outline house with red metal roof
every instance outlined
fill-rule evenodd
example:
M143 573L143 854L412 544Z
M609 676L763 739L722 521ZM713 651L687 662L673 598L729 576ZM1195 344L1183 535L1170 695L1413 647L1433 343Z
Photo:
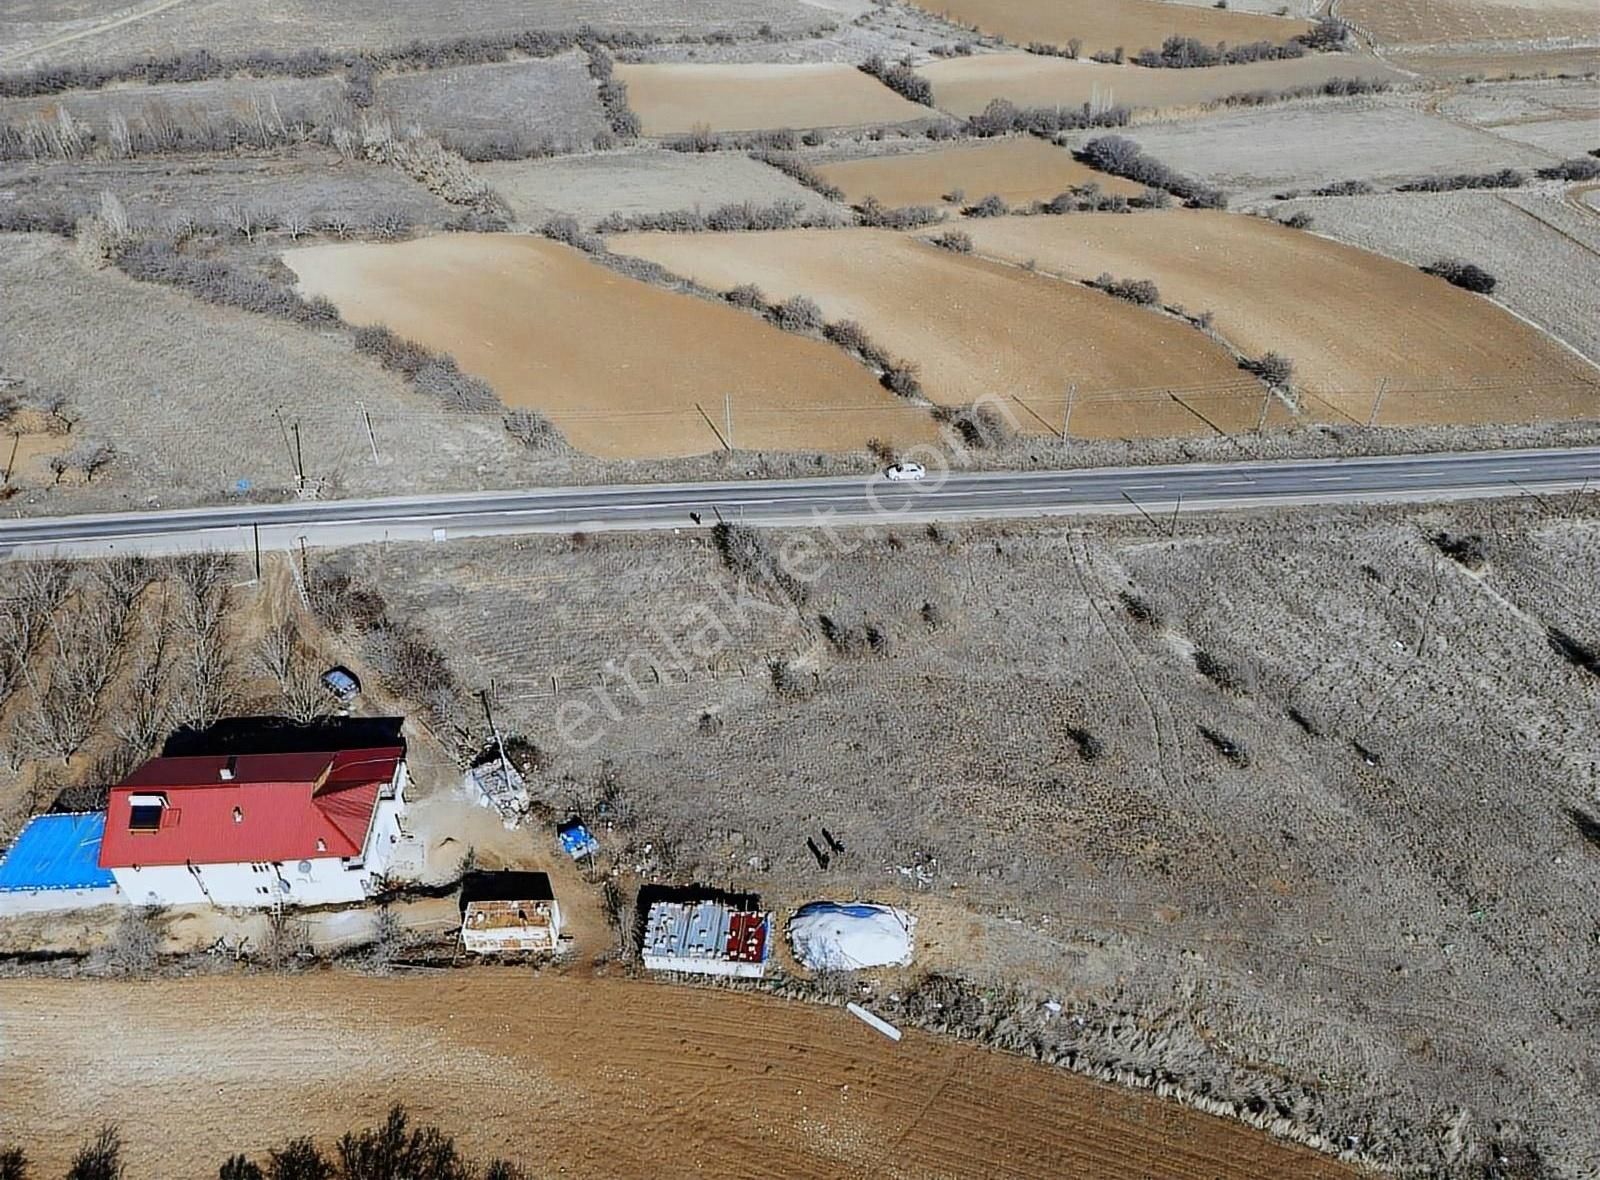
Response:
M407 777L402 745L315 753L286 753L154 758L110 791L98 865L110 871L130 904L212 904L225 907L260 907L360 902L375 893L406 837L402 824Z

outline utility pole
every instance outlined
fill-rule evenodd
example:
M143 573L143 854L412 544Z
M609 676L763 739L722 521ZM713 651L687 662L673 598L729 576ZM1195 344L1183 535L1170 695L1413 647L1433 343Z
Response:
M1177 493L1177 497L1169 524L1169 536L1175 535L1177 521L1182 505L1182 494L1181 491Z
M1077 387L1073 382L1069 387L1064 406L1063 424L1061 430L1060 438L1064 441L1068 438L1070 420L1075 402Z
M375 438L375 433L370 413L363 403L358 403L368 437L373 461L376 465L380 460Z
M1383 399L1387 390L1389 382L1386 377L1379 381L1372 407L1366 424L1368 428L1374 427L1377 421Z
M252 522L254 553L254 564L255 580L260 583L262 575L261 550L260 541L259 522Z
M11 479L20 442L20 433L13 436L13 444L10 452L10 456L7 463L4 476L4 483L9 485Z
M725 426L727 442L727 446L730 451L734 449L734 441L731 393L725 393Z
M306 483L300 425L297 418L293 425L293 430L296 468L297 472L297 492L303 493Z
M1272 390L1269 389L1264 393L1260 412L1254 433L1260 435L1263 431L1269 411L1271 399L1273 395Z
M503 781L508 789L510 785L509 772L504 749L504 744L492 714L490 703L490 696L493 686L492 679L490 689L480 690L478 694L485 710L486 718L494 738L503 776Z

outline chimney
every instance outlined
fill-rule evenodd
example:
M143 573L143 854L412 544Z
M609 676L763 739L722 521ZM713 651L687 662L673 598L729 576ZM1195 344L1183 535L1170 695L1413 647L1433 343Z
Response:
M237 756L229 756L225 764L220 770L219 774L221 781L227 782L235 780Z

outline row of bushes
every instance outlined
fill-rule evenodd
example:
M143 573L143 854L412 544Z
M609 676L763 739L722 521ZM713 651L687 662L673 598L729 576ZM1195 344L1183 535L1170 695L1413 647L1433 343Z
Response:
M1588 156L1573 157L1562 161L1556 165L1538 169L1537 174L1540 179L1553 179L1571 181L1582 181L1600 178L1600 158L1595 157L1600 154L1600 148Z
M1204 44L1196 38L1176 35L1167 38L1159 50L1145 49L1134 57L1134 64L1148 68L1195 68L1248 63L1257 61L1299 58L1307 52L1305 46L1296 40L1278 44L1264 40L1233 46L1220 42L1213 46Z
M929 107L934 106L932 85L912 68L909 59L890 65L879 54L873 54L860 66L861 70L910 101Z
M894 358L869 337L862 325L852 320L826 322L819 306L807 296L797 295L777 303L770 303L760 288L752 284L742 284L727 291L723 298L734 306L760 314L781 329L802 334L819 334L826 340L847 351L879 373L880 383L892 392L907 398L919 398L923 393L913 362Z
M882 204L876 197L869 196L856 207L860 225L869 227L901 230L917 228L944 220L944 212L932 206L924 205L889 207Z
M1225 208L1226 195L1214 188L1175 172L1163 163L1145 154L1137 143L1125 137L1112 135L1093 138L1074 154L1079 160L1099 170L1166 191L1198 208Z
M1158 286L1150 279L1118 279L1107 273L1102 273L1096 278L1090 281L1088 285L1115 297L1143 306L1159 306L1161 301Z
M693 209L629 215L613 213L596 224L596 231L603 234L631 231L716 232L773 230L796 228L835 228L841 224L840 218L831 212L809 213L800 202L783 200L766 206L745 201L719 206L706 213Z
M621 139L634 139L640 133L640 121L629 105L626 84L615 76L613 59L605 47L590 34L580 38L580 43L588 58L588 73L597 82L599 99L612 132Z
M1347 78L1335 76L1323 82L1280 88L1268 88L1237 92L1218 100L1218 106L1260 106L1302 98L1319 97L1349 97L1388 92L1393 86L1385 80L1356 77Z
M1098 110L1086 102L1080 107L1036 107L1020 108L1006 99L995 99L990 102L981 113L968 118L966 128L969 134L982 138L1024 132L1040 135L1050 135L1072 130L1126 126L1131 116L1131 108L1120 105Z
M1397 185L1396 192L1439 192L1478 189L1513 188L1523 186L1527 181L1527 176L1519 170L1508 168L1488 173L1462 173L1427 177Z
M119 111L111 111L101 129L60 107L51 115L35 114L18 122L0 125L0 160L61 160L85 158L101 151L113 158L125 159L171 152L216 152L247 148L262 149L312 140L327 143L327 135L298 114L285 118L273 98L257 99L249 112L180 122L169 108L153 103L131 118Z
M1444 279L1452 284L1475 293L1488 294L1494 290L1497 281L1493 275L1474 264L1457 259L1440 259L1432 264L1421 268L1424 272Z
M788 150L784 149L755 151L751 153L751 158L777 169L807 188L830 200L842 201L845 197L843 190L829 182L806 161Z
M498 398L488 383L461 371L455 359L447 354L438 354L381 326L362 326L354 330L353 341L357 350L378 360L384 368L402 374L418 388L452 409L470 412L492 412L502 408Z
M114 261L121 270L138 280L175 286L206 302L235 307L316 327L332 327L342 322L333 303L321 298L305 300L291 287L220 261L192 258L181 253L174 241L158 238L131 241L115 253Z

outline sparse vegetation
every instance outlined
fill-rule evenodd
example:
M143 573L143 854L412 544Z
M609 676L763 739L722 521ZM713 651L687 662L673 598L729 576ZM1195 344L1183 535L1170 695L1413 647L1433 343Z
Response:
M944 212L932 206L920 205L891 208L886 207L875 198L870 196L857 206L858 221L862 226L903 230L917 228L944 220Z
M1551 179L1569 181L1585 181L1600 178L1600 158L1595 158L1592 153L1590 156L1581 156L1569 158L1555 165L1538 169L1537 174L1540 179Z
M982 138L1025 132L1040 135L1050 135L1076 129L1125 126L1131 117L1131 109L1125 106L1113 106L1098 110L1088 103L1076 108L1060 107L1019 107L1005 99L995 99L979 114L968 117L966 128L969 134Z
M1278 353L1270 351L1256 358L1243 358L1239 366L1268 384L1280 388L1288 388L1293 379L1294 369L1292 360Z
M925 106L933 107L933 94L931 84L915 72L909 61L892 64L887 64L881 56L874 54L861 65L861 71L875 78L903 97Z
M1161 302L1159 290L1153 281L1146 279L1116 279L1108 273L1102 273L1088 284L1112 296L1143 306L1159 306Z
M1241 64L1258 61L1298 58L1306 53L1306 44L1298 39L1280 44L1264 40L1231 46L1221 42L1214 46L1204 44L1195 37L1173 36L1166 39L1160 50L1142 49L1133 59L1135 64L1148 68L1194 68Z
M1166 191L1200 208L1222 208L1226 206L1226 196L1218 190L1177 174L1159 161L1145 155L1137 143L1122 136L1103 136L1089 140L1076 154L1079 159L1094 168Z
M960 254L970 254L974 248L971 235L963 231L955 230L940 234L931 239L932 243L944 249Z
M1476 174L1464 173L1428 177L1400 184L1395 189L1400 192L1443 192L1470 189L1519 188L1527 182L1527 176L1519 170L1507 168L1493 172Z

